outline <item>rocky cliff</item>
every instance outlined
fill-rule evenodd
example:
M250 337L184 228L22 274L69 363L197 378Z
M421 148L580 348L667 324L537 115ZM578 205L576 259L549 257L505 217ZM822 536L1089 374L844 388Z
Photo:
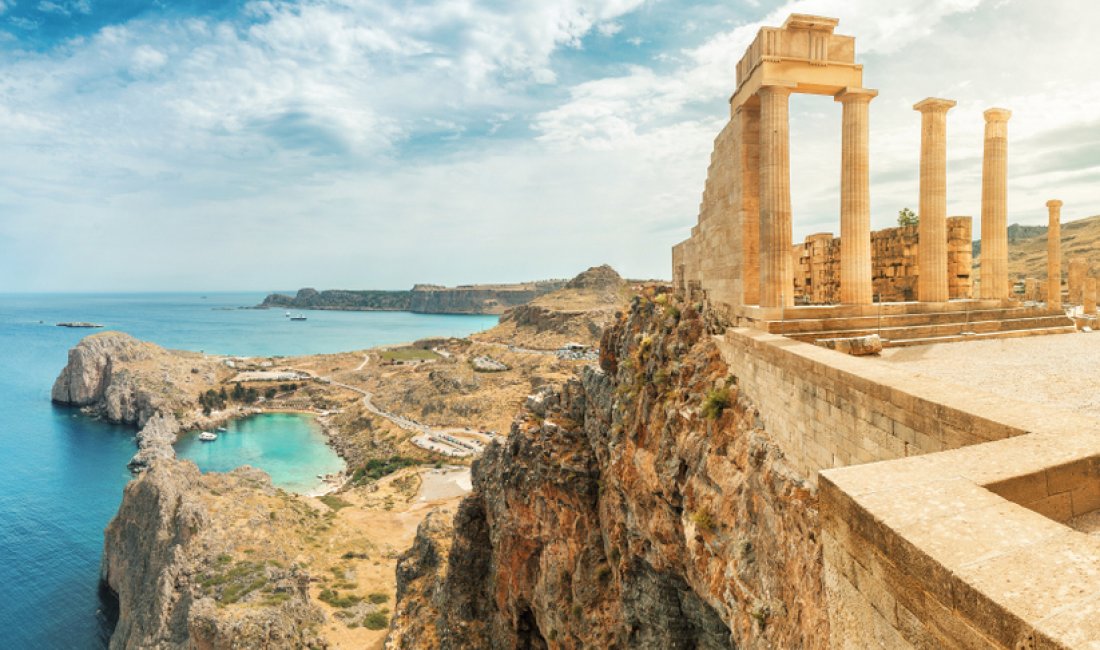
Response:
M126 487L120 510L107 529L100 577L118 599L120 616L109 646L113 650L133 649L168 650L195 648L214 650L245 648L327 648L318 635L323 615L307 596L308 577L284 556L273 553L256 539L289 534L295 524L310 519L309 511L272 487L266 474L247 468L225 475L203 475L189 462L159 460Z
M556 390L534 395L504 444L492 446L474 468L474 491L460 506L450 526L428 519L398 565L398 600L389 648L780 648L825 647L828 635L822 599L816 492L789 469L710 341L704 315L664 293L643 295L603 336L600 365Z
M116 422L138 425L137 441L139 450L130 463L132 469L143 469L155 458L169 458L175 456L171 446L184 423L197 411L199 393L217 383L219 374L226 371L214 359L195 353L165 350L154 344L140 341L124 333L111 331L90 335L69 351L67 364L54 383L51 396L55 403L82 407L87 413Z
M409 291L347 290L328 290L320 291L310 288L301 289L293 296L282 294L270 294L258 307L271 308L369 311L409 311L417 313L498 314L511 307L524 304L542 295L561 288L566 283L557 279L519 284L465 285L454 287L421 284Z

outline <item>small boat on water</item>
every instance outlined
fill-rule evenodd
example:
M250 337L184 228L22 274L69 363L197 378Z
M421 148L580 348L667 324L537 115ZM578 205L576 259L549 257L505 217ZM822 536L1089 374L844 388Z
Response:
M289 317L291 321L306 321L307 317L301 314Z
M205 431L200 433L199 438L202 441L213 441L217 439L217 434L210 432Z
M288 311L285 312L285 317L288 318L292 317L291 316L291 313Z
M215 430L219 433L223 433L227 432L227 428L225 427L219 427Z

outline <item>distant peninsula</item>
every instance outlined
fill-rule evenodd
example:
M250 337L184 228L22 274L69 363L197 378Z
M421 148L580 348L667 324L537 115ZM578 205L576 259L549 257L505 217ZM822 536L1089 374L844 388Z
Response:
M539 297L564 287L567 280L544 280L533 282L506 284L461 285L453 287L417 283L411 290L318 290L311 288L299 289L295 295L274 293L267 296L257 308L363 311L405 311L430 314L501 314L510 308L525 304Z

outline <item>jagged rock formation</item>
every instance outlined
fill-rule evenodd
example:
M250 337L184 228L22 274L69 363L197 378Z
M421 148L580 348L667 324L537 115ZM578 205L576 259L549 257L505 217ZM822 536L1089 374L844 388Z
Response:
M572 342L593 345L598 342L604 328L612 322L616 311L624 309L627 303L627 283L608 264L588 269L571 280L562 289L535 299L528 304L509 309L501 316L501 325L472 338L544 349L555 349Z
M234 561L233 543L248 539L236 531L223 530L226 502L240 506L253 500L257 516L240 522L257 534L277 535L278 519L293 504L279 508L286 499L273 488L267 475L247 467L227 475L202 475L191 462L157 461L127 487L119 511L106 530L101 579L118 598L120 617L110 643L111 650L147 649L151 650L265 648L327 648L317 634L324 617L304 591L309 577L281 563L263 561L262 555ZM213 509L211 503L220 498L222 505Z
M474 492L459 506L448 543L444 526L431 519L400 563L399 596L389 648L776 648L825 647L828 634L822 591L815 490L789 468L760 425L753 406L742 397L707 332L703 315L663 294L641 298L603 337L599 370L592 367L557 391L536 395L504 444L492 446L474 467Z
M176 416L192 416L197 408L197 396L201 391L214 385L223 369L215 360L196 353L166 350L154 344L138 340L124 333L111 331L90 335L70 350L67 364L54 383L51 395L53 402L82 407L91 414L115 422L134 424L141 428L136 436L139 450L130 463L131 469L142 470L154 459L175 457L172 445L183 425Z
M565 282L559 279L517 284L467 285L452 287L422 284L416 285L409 291L366 290L362 291L300 289L294 297L282 294L269 294L259 307L271 308L370 311L408 311L420 313L501 314L508 308L526 303L540 296L564 287Z

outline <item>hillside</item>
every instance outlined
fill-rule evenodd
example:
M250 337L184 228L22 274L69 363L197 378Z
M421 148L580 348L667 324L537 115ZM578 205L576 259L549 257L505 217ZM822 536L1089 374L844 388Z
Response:
M1030 276L1041 280L1046 278L1047 241L1047 226L1021 226L1014 223L1009 229L1009 275L1013 280ZM1062 251L1063 269L1067 269L1070 258L1097 256L1100 251L1100 215L1062 223ZM976 242L973 266L976 272L980 267L980 242ZM1095 261L1100 263L1100 257Z
M462 285L454 287L420 284L407 291L371 290L318 290L311 288L300 289L294 296L276 293L267 296L257 308L274 308L361 311L409 311L418 313L493 314L500 314L512 307L524 304L538 297L562 288L565 284L565 280L545 280L533 282L510 284Z
M630 284L608 265L588 269L571 280L558 290L539 297L527 304L513 308L504 313L499 326L470 337L479 341L541 349L557 349L569 343L579 343L591 346L596 345L603 330L613 319L616 312L627 308L630 294Z

